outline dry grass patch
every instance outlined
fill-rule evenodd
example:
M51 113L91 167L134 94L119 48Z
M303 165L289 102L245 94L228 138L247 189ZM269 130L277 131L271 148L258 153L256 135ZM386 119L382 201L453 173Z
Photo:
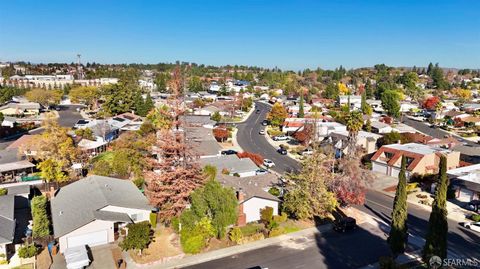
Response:
M137 251L128 251L133 260L137 263L143 264L158 261L170 257L177 256L183 253L180 246L179 239L178 235L171 228L159 227L155 232L155 236L152 242L147 249L144 250L141 256L139 255Z

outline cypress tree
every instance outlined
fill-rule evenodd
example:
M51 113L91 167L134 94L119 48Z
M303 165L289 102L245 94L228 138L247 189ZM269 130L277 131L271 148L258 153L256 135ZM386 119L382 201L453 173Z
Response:
M303 118L304 116L304 103L303 90L300 91L302 91L300 95L299 111L298 116L299 118Z
M399 174L398 179L399 179L396 191L396 195L394 201L392 216L391 228L389 236L387 240L390 247L392 253L394 257L396 257L405 251L408 239L407 226L407 189L406 191L407 182L405 170L406 170L406 159L403 155L401 162L401 170Z
M144 104L144 110L143 108L144 115L141 116L145 116L155 107L154 104L153 100L150 94L151 93L148 93Z
M447 257L447 236L448 230L446 200L448 184L448 179L446 174L447 170L447 158L442 155L440 161L440 169L439 178L434 201L432 205L432 209L429 220L429 228L426 237L426 242L423 251L423 258L425 262L428 262L432 255L438 256L443 259Z

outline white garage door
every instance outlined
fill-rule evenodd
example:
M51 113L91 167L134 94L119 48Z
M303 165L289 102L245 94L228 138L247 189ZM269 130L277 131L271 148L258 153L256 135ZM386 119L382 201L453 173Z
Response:
M91 247L98 245L107 244L108 242L108 237L107 230L103 230L82 235L68 237L67 240L67 244L69 248L72 247L84 245L87 245Z
M470 202L472 198L473 194L473 192L467 189L460 189L459 196L457 199L458 201L465 202Z

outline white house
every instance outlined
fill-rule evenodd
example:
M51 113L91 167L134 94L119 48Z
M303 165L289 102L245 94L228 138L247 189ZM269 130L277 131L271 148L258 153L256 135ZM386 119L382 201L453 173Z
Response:
M99 176L90 176L59 189L51 201L51 207L54 236L58 240L60 247L60 252L63 253L67 248L86 245L91 247L114 242L115 234L123 227L130 223L135 223L144 221L148 221L152 207L148 205L148 200L131 181L114 178Z
M340 106L349 105L350 105L350 108L354 110L357 110L361 108L361 96L357 95L340 95L338 98L338 103Z
M225 175L218 175L217 180L223 185L227 187L231 187L236 191L239 204L239 214L237 222L238 225L243 225L250 222L259 221L260 219L260 210L269 207L273 208L273 214L278 216L280 199L267 192L271 187L278 184L278 178L273 174L267 174L265 175L261 175L241 178Z

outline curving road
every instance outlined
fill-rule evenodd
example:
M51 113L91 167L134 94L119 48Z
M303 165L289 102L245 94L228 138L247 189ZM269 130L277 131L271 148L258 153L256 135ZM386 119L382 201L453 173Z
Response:
M381 230L369 224L361 224L358 231L345 235L340 235L328 232L305 238L298 238L299 242L293 242L292 246L288 243L282 243L188 267L194 269L227 268L247 268L259 265L264 267L280 269L285 268L357 268L368 264L377 262L379 257L389 253L385 235L389 225L393 202L393 198L383 193L372 190L368 190L365 205L355 207L370 215L375 219L385 224ZM268 105L261 103L256 103L261 112L260 114L252 114L245 123L239 125L237 140L240 146L245 150L260 154L264 157L273 160L276 164L275 171L281 173L298 170L300 166L298 162L286 156L279 154L258 131L262 129L261 123L269 109ZM454 221L449 219L448 247L450 256L460 258L480 259L480 234L464 228ZM409 204L408 224L411 235L409 251L420 250L427 231L430 212L415 204ZM301 247L294 244L300 242Z
M252 113L250 116L244 123L238 124L237 140L241 148L245 151L251 152L259 154L265 158L270 159L275 163L275 167L271 169L282 174L289 172L298 171L300 168L300 163L285 155L279 154L276 150L263 136L259 134L259 131L265 129L265 127L261 125L262 121L266 118L266 115L270 109L270 105L256 101L256 109L260 109L260 114Z

